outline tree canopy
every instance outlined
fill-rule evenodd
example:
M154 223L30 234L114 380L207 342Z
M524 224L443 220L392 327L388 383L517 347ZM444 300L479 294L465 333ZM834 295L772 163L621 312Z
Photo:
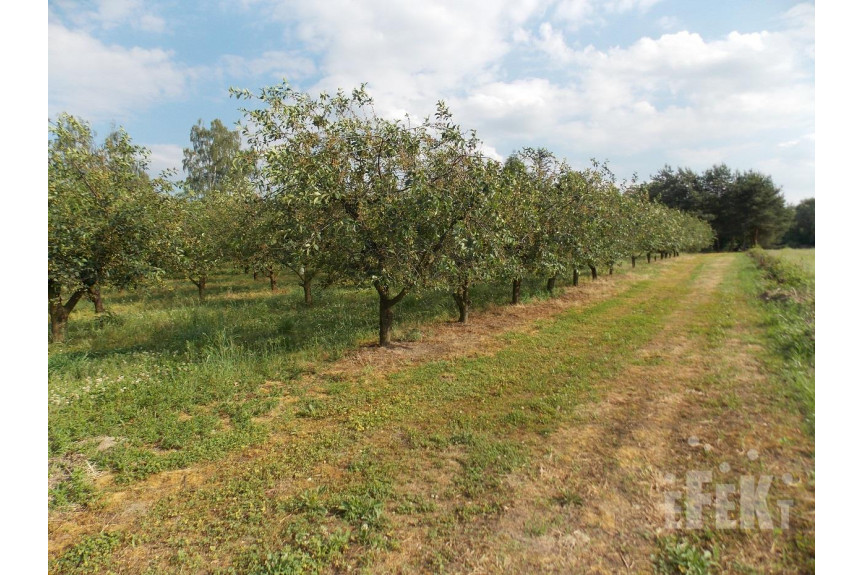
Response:
M758 245L768 248L782 241L791 222L782 190L774 184L771 177L756 171L732 172L724 163L712 167L700 175L687 168L679 168L675 171L667 165L655 175L645 186L650 198L661 202L665 205L696 215L710 222L716 234L715 248L728 250L745 249Z
M53 341L62 341L67 318L81 297L97 286L128 287L158 273L157 256L166 240L162 223L163 192L168 182L151 180L147 174L148 150L133 144L128 134L121 128L110 133L101 145L96 145L93 132L86 122L67 114L62 114L49 126L48 163L48 254L49 310L52 321Z
M618 183L606 164L595 162L579 171L544 147L525 147L502 162L483 156L477 134L458 125L443 101L426 118L386 118L378 115L365 88L313 96L283 83L259 91L233 90L234 95L249 104L241 131L228 130L219 120L193 125L183 161L185 179L169 194L167 182L147 177L147 150L132 144L124 130L116 131L97 147L87 124L63 114L51 128L49 152L49 301L57 339L74 304L97 285L128 286L165 270L193 281L203 302L208 278L218 269L230 265L267 274L274 291L280 271L294 273L312 306L312 281L374 288L378 295L380 345L390 343L395 308L409 293L448 289L459 309L459 321L467 321L471 287L478 282L512 282L512 303L519 303L522 279L541 276L551 294L560 275L570 269L577 284L579 269L612 271L622 261L655 254L664 257L710 245L715 237L706 223L690 212L704 213L715 222L732 222L721 241L745 244L765 241L780 232L780 219L771 219L784 200L768 178L753 172L734 174L721 166L702 176L666 168L655 181L642 187ZM737 214L725 205L728 196L743 209Z

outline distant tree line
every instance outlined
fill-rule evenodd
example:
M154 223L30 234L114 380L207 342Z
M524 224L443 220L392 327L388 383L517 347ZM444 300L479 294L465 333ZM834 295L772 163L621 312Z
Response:
M595 277L625 261L635 267L637 258L659 259L711 246L714 239L711 227L698 217L652 199L645 188L617 181L605 165L595 163L578 171L544 148L524 148L501 162L483 156L476 134L457 125L443 102L424 120L380 118L364 89L312 96L282 84L259 92L236 91L234 96L251 103L242 132L230 130L218 121L193 126L183 165L186 178L180 182L147 176L148 150L133 145L122 128L98 145L87 123L64 113L49 125L49 307L53 342L62 341L68 316L80 300L98 292L100 286L131 287L166 274L185 277L197 287L201 302L206 298L208 277L226 265L268 278L274 291L282 274L290 274L303 289L305 302L312 306L312 284L373 287L379 299L379 344L389 344L395 308L407 294L427 290L448 290L462 322L469 320L471 286L481 282L507 282L512 288L512 303L519 303L523 279L542 277L551 293L560 277L571 272L574 285L583 269Z
M784 238L784 243L792 247L815 247L815 198L810 198L802 201L794 208L791 217L791 224Z
M780 188L775 185L770 177L755 171L733 172L723 163L698 174L686 167L674 169L667 165L641 187L649 198L665 205L697 216L710 223L715 233L714 248L720 250L744 250L754 246L771 247L781 244L795 246L815 246L814 198L802 201L798 206L788 206Z

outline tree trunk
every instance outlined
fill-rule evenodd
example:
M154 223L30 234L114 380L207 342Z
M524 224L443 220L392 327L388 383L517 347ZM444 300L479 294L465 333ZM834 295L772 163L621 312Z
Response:
M514 279L512 285L512 298L511 303L514 305L520 303L520 298L521 278L517 279Z
M277 289L277 278L275 272L272 270L268 270L267 275L269 279L271 291L276 291Z
M206 275L202 275L197 281L193 279L191 281L198 289L199 303L203 303L205 300L205 295L206 283L207 279Z
M613 275L614 265L613 263L609 265L609 275Z
M87 294L88 298L94 305L94 309L96 314L104 313L105 311L103 301L101 295L100 287L96 284L95 284L89 288Z
M589 267L591 271L591 275L593 280L597 279L598 275L596 267L593 265L589 265Z
M631 256L631 260L632 268L634 269L636 266L636 256Z
M577 266L573 271L573 278L572 285L574 286L578 286L579 278L579 272Z
M556 276L550 278L548 278L546 288L550 295L551 294L553 293L556 281Z
M55 343L62 343L65 339L66 326L68 322L68 318L80 299L85 295L86 290L77 290L64 305L62 301L61 286L50 280L49 281L48 291L49 307L49 315L51 322L51 341Z
M455 301L459 311L459 317L458 322L462 323L466 323L468 318L469 309L471 302L469 298L469 283L463 283L460 287L455 290L452 295Z
M403 288L397 296L390 298L388 286L375 282L375 287L379 294L379 345L382 347L388 346L391 341L391 334L394 316L393 308L406 294L409 288Z
M253 280L256 281L258 280L258 272L256 269L253 273Z
M380 298L379 315L379 345L382 347L390 345L391 340L391 333L394 315L391 304L385 297L381 296Z
M311 286L312 278L303 278L301 285L304 291L304 301L306 305L311 306L313 303L313 299L312 295Z
M651 256L652 256L651 252L647 252L646 256L647 258L647 262L648 264L651 263Z

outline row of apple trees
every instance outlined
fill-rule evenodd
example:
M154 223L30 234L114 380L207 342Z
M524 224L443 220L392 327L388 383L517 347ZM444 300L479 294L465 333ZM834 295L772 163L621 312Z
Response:
M422 290L450 290L462 322L469 318L471 287L480 282L511 282L513 303L519 303L522 279L533 276L545 277L550 291L558 278L569 273L577 285L579 270L613 272L615 266L645 256L663 257L711 245L711 227L697 218L650 201L635 188L619 184L603 164L577 171L546 149L525 148L502 163L483 156L477 136L457 125L443 102L429 118L392 120L378 116L365 89L312 96L282 84L257 92L235 91L233 95L247 103L243 133L230 131L218 122L193 127L183 166L186 177L178 190L175 182L147 177L147 150L134 145L121 129L96 146L87 123L63 114L49 128L49 307L53 341L61 341L69 313L86 296L100 309L100 287L130 287L164 273L183 276L195 284L203 301L208 274L228 264L268 277L274 290L280 277L290 273L303 288L306 303L312 304L312 282L374 287L379 299L379 343L390 343L395 307L407 294Z

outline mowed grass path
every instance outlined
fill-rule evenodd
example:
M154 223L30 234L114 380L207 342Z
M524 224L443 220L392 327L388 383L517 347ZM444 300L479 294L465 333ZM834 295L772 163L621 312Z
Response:
M125 486L105 480L102 499L83 510L55 514L49 526L55 572L182 573L278 573L342 571L359 567L369 572L596 572L647 571L699 560L707 548L718 571L807 572L814 563L814 446L780 381L769 372L755 268L743 254L678 257L614 280L614 289L586 299L572 299L524 328L504 332L463 353L383 370L373 362L342 362L299 379L290 394L279 380L265 386L273 403L248 418L265 432L248 440L252 447L230 450L219 461L151 475ZM708 470L730 483L742 475L781 477L770 492L777 530L716 530L712 508L706 508L704 529L669 529L662 508L665 492L678 488L689 470ZM775 504L779 499L794 501L788 529L780 529Z

